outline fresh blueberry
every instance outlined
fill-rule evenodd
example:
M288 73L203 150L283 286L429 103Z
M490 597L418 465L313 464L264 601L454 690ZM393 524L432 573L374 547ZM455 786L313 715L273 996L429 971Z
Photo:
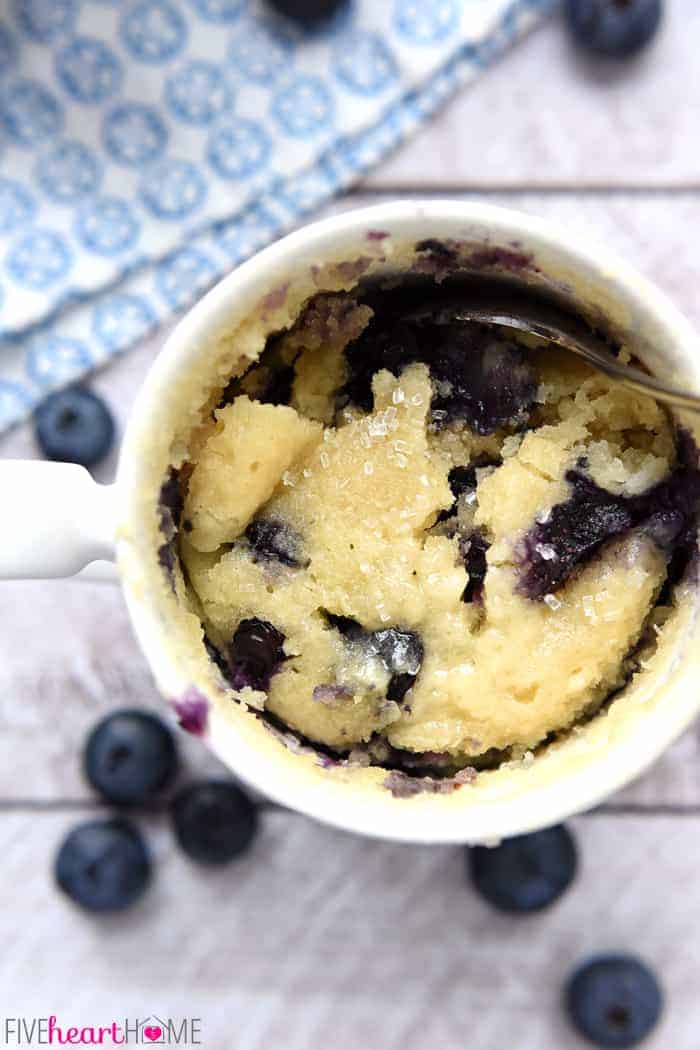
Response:
M177 756L174 738L167 726L155 715L143 710L125 709L113 712L99 722L88 736L84 758L86 776L94 788L106 799L117 804L133 805L149 801L173 779L177 768Z
M662 0L566 0L564 11L567 24L576 42L592 52L604 56L624 58L637 53L648 44L658 30L661 21L663 8Z
M269 689L271 676L277 672L286 658L283 646L286 636L269 622L256 618L249 618L241 621L235 632L227 653L229 670L228 677L235 689L242 689L246 687L265 692Z
M348 0L268 0L271 6L278 12L306 26L313 26L328 20L348 4Z
M591 959L579 967L569 980L565 992L566 1005L571 1021L578 1031L594 1045L604 1048L631 1048L641 1043L657 1024L663 1008L662 991L654 974L640 959L626 955L605 955Z
M244 532L253 556L253 560L276 561L291 567L299 567L300 563L298 555L300 543L300 537L287 525L280 521L274 519L256 518L248 526Z
M211 780L194 782L178 794L172 804L172 815L176 836L181 847L193 860L210 864L223 864L240 855L249 848L257 829L257 813L254 805L245 793L232 782Z
M150 859L141 835L133 825L121 819L92 821L79 825L68 834L60 848L55 863L55 878L61 889L75 902L86 910L94 912L110 912L125 909L134 903L143 893L150 879L151 871Z
M500 911L525 914L543 909L552 904L570 885L575 875L577 864L577 851L573 837L563 824L551 828L507 839L495 848L477 846L467 850L467 859L470 876L477 891L494 907Z
M115 431L112 415L103 400L88 390L80 387L73 387L48 395L37 407L34 416L36 438L42 452L48 459L79 464L88 467L93 465L105 457L112 447Z

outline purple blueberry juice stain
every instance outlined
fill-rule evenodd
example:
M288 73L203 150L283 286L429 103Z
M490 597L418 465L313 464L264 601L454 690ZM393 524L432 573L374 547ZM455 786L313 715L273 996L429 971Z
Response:
M354 299L340 295L329 294L317 296L304 313L296 327L308 331L314 344L333 343L340 338L349 341L357 332L357 305Z
M481 746L478 740L472 740L471 744L475 750L475 755L469 759L470 765L464 766L465 758L459 758L448 752L439 752L433 751L415 752L393 747L381 735L375 735L366 746L372 764L384 766L388 771L397 770L417 778L426 776L441 779L449 778L461 772L464 768L471 769L474 762L483 760L483 756L479 754Z
M380 230L376 230L372 229L367 231L366 236L366 240L373 242L380 242L389 237L390 236L389 232Z
M533 266L533 259L532 255L519 250L487 246L471 252L465 259L465 265L471 268L480 269L487 269L496 268L513 273L517 273L527 269L537 271L537 267Z
M442 241L434 238L426 238L416 244L414 249L418 253L425 253L449 260L453 263L457 262L459 258L459 242L450 239Z
M292 730L280 719L268 711L255 711L255 715L271 735L288 750L297 755L306 755L314 758L318 766L327 769L350 764L349 759L329 747L311 741L300 733Z
M473 602L480 603L483 598L483 590L487 569L486 554L490 545L481 531L477 529L466 536L459 536L458 547L461 560L469 575L469 580L461 597L462 602L469 603Z
M158 549L158 561L161 567L165 571L174 589L175 569L177 558L174 547L173 542L168 542L161 545Z
M184 506L184 500L181 488L179 472L176 468L170 467L166 478L161 487L158 504L161 521L161 530L170 537L179 524Z
M177 532L179 528L184 506L184 501L179 470L171 466L160 490L158 502L158 510L160 530L164 540L157 552L159 563L169 577L170 581L174 586L174 573L177 560Z
M450 794L467 784L473 784L478 776L476 770L470 767L466 767L450 777L436 778L429 776L413 776L398 770L393 770L389 772L383 782L383 786L397 799L405 799L415 797L421 794Z
M500 270L509 273L520 273L525 270L537 271L531 254L525 252L514 246L510 248L486 245L468 250L464 242L450 239L440 240L429 238L416 244L415 250L420 256L416 261L413 268L417 272L433 276L436 282L440 283L457 270Z
M299 553L301 538L292 528L285 523L276 519L259 517L253 520L245 530L245 536L254 562L275 562L290 567L297 568L302 565Z
M534 404L537 391L536 377L521 346L497 335L487 326L433 323L429 320L414 321L392 318L388 322L380 318L372 320L360 337L347 346L345 354L350 376L338 396L339 406L350 401L368 412L373 408L372 377L384 368L398 377L407 366L415 362L424 362L430 370L434 390L431 406L431 421L437 430L451 423L466 425L481 435L489 435L505 424L524 426Z
M460 242L449 240L444 241L428 238L419 242L414 246L418 257L413 264L413 268L416 273L432 276L438 285L446 278L460 267Z
M499 467L502 461L484 454L479 456L471 464L454 467L448 473L448 483L455 500L451 507L441 511L438 516L437 523L442 522L454 516L457 512L457 505L460 499L476 492L477 484L477 470L489 467Z
M283 647L286 636L269 622L255 617L241 620L226 651L227 678L234 689L239 690L248 687L259 692L268 692L272 676L279 671L287 658Z
M410 771L415 775L419 770L428 771L428 775L437 771L447 772L454 770L455 757L446 752L411 752L392 749L384 764L391 764L403 772Z
M534 371L526 360L524 349L517 344L495 336L493 332L479 326L459 325L444 325L428 329L432 352L426 359L436 386L431 406L433 423L438 430L451 423L465 424L480 435L490 435L504 425L523 426L535 402L537 383Z
M569 470L565 475L572 491L569 499L553 507L546 519L535 523L519 544L519 593L536 601L560 589L576 571L590 560L607 540L626 533L633 528L641 528L669 558L669 569L677 575L679 560L686 565L695 546L698 503L700 499L700 473L696 466L688 465L681 459L678 467L669 477L638 496L628 497L616 495L600 487L579 469Z
M259 305L260 312L263 318L267 318L269 314L283 307L286 301L290 285L290 282L286 282L273 289L262 298Z
M203 736L207 728L209 701L200 691L191 685L180 698L171 701L173 707L178 718L179 725L186 731L198 736Z
M372 379L379 370L386 369L397 377L405 367L422 359L414 327L400 321L387 326L380 320L373 320L358 339L349 344L344 353L349 373L348 380L338 393L338 404L350 402L368 412L373 408Z
M357 259L342 261L333 266L333 272L344 282L355 281L360 277L368 270L372 263L372 259L367 256L359 256Z
M332 708L340 707L344 704L353 699L354 695L352 688L346 685L333 683L324 683L314 687L312 694L312 699L325 705Z
M518 551L520 567L519 592L532 599L541 599L561 588L575 571L593 557L605 541L629 530L635 522L625 499L608 492L577 470L569 470L566 475L572 493L569 499L553 507L545 519L535 523L522 540Z
M448 774L447 770L454 770L455 760L452 756L428 752L417 754L394 749L380 736L373 737L367 744L356 744L349 751L341 752L315 742L291 729L276 716L267 711L254 713L269 733L292 754L313 757L317 766L325 770L382 767L388 762L392 763L382 784L397 798L410 798L422 793L437 794L450 794L477 779L477 771L469 765Z

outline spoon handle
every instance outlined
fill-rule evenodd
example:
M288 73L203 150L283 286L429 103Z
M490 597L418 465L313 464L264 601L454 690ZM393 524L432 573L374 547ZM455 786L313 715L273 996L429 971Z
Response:
M460 312L459 320L496 324L539 336L559 345L585 360L594 367L631 390L673 407L700 413L700 396L679 389L664 383L635 367L618 360L598 337L587 334L585 343L578 337L564 330L563 325L550 324L541 317L528 319L510 315L494 309L480 308L471 309L467 307Z

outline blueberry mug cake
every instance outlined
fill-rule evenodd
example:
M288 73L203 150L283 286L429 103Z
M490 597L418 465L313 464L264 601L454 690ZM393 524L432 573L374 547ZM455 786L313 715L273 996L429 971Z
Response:
M694 443L653 399L631 393L551 343L459 320L459 281L442 280L439 245L427 253L434 266L419 285L363 283L350 274L302 300L284 326L274 328L227 371L219 366L172 457L160 494L159 572L186 611L197 658L218 695L330 774L375 768L384 786L400 798L423 791L450 794L499 769L525 765L605 712L653 658L674 618L674 591L694 559L700 478ZM198 728L198 692L179 704L184 723Z

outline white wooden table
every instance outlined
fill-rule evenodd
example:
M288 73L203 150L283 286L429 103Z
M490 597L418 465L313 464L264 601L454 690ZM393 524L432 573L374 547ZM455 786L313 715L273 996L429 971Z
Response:
M65 1024L94 1025L149 1016L201 1018L202 1045L213 1050L307 1050L311 1048L401 1050L573 1050L584 1047L562 1018L559 1002L562 976L582 955L606 949L632 950L648 958L660 973L669 997L665 1020L647 1045L652 1050L697 1050L700 1044L700 739L696 725L641 779L596 812L573 821L583 863L576 885L550 913L520 922L496 916L466 887L460 849L400 847L353 838L280 812L266 813L263 832L251 855L224 871L202 872L177 853L163 812L142 820L157 860L155 884L143 903L123 919L96 922L76 912L52 887L51 860L57 843L70 825L97 808L79 773L79 753L86 729L104 711L121 704L156 705L153 685L129 628L119 592L105 585L56 582L4 584L0 589L0 1040L3 1016L57 1014ZM700 63L700 7L695 0L671 0L663 38L640 62L613 73L574 56L556 19L541 28L354 191L327 211L403 194L475 196L530 211L596 236L636 263L700 326ZM143 374L162 342L162 334L100 374L95 381L122 421ZM0 440L2 457L33 455L32 435L25 426ZM217 764L193 740L181 741L190 770L214 770ZM113 460L100 476L110 478Z

